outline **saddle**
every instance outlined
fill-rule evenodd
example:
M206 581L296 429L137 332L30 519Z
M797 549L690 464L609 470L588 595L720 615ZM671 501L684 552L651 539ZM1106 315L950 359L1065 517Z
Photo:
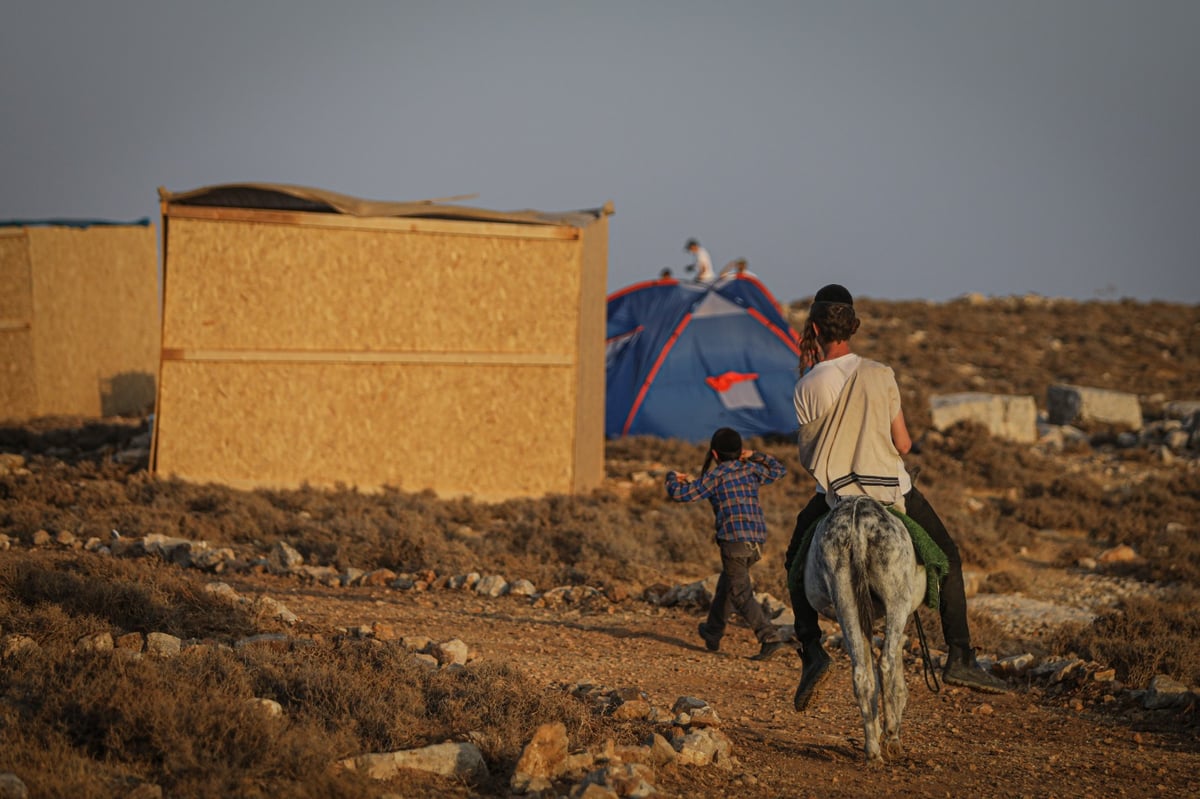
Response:
M949 559L920 524L907 515L889 506L889 511L903 522L911 537L918 562L925 566L927 585L925 600L926 606L937 611L940 606L940 586L949 570ZM791 565L788 576L788 590L797 590L803 595L805 565L813 534L817 526L826 516L827 512L810 525L803 535L799 548Z

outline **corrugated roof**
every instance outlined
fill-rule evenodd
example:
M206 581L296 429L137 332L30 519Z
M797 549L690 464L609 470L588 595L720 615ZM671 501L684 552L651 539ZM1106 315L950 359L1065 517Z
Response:
M614 213L611 201L600 208L561 212L547 212L534 210L500 211L450 204L442 200L430 200L399 202L363 199L316 188L284 184L262 183L235 183L210 186L183 192L171 192L161 187L158 191L161 200L168 204L346 214L359 217L410 217L524 224L584 227L599 218Z

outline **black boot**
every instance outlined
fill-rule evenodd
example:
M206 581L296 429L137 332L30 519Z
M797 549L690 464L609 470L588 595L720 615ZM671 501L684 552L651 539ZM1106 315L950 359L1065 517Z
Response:
M816 693L818 688L829 675L829 667L831 660L827 652L822 647L820 637L801 642L799 650L803 665L801 679L794 696L794 709L798 712L803 712L807 707Z
M711 652L717 652L720 648L721 635L713 635L709 629L706 623L702 622L699 624L698 631L700 636L704 642L707 650Z
M760 651L756 654L748 658L753 661L764 661L769 660L788 646L782 641L776 639L774 640L766 640L762 641Z
M978 664L972 648L954 645L950 645L942 676L945 683L988 693L1003 693L1008 691L1008 686L1001 680L995 677Z

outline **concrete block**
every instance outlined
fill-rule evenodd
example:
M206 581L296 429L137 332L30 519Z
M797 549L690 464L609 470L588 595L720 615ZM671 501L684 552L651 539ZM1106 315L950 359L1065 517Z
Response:
M1034 398L1030 396L999 395L977 392L933 395L930 400L932 425L941 432L960 421L971 421L984 425L993 436L1021 443L1031 443L1037 440L1037 410Z
M1048 417L1051 424L1102 423L1134 430L1140 430L1143 425L1143 416L1137 395L1117 391L1062 384L1049 386L1047 393L1047 405Z

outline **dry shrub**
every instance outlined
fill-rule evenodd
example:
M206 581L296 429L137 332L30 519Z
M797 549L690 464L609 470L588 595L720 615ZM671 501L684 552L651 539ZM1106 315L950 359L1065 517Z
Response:
M18 773L37 796L118 796L117 786L146 781L161 785L166 795L181 797L290 795L316 797L361 795L361 781L331 778L326 768L349 742L310 724L273 719L251 703L250 679L245 666L231 650L196 648L170 659L123 657L123 652L81 653L58 642L5 660L0 701L10 721L0 731L3 750L21 765ZM58 766L63 756L78 767L62 771Z
M1028 588L1027 580L1021 575L1008 571L997 571L989 574L983 582L980 590L987 593L996 594L1008 594L1024 592Z
M19 775L35 796L96 797L123 795L142 783L158 784L170 797L369 796L399 788L405 796L470 795L470 787L446 778L407 775L382 785L356 774L336 773L328 768L339 759L366 752L395 750L470 738L482 747L496 784L476 787L499 793L529 737L541 723L564 722L574 743L587 747L609 738L630 744L646 736L647 727L603 719L565 692L536 684L509 665L484 663L457 670L430 670L400 646L372 640L294 641L282 651L266 644L232 648L235 639L262 630L245 611L209 596L201 587L202 577L141 561L114 560L82 553L58 554L12 551L0 563L0 628L33 636L39 645L0 661L0 745L8 769ZM75 641L85 633L128 629L170 632L181 637L207 639L172 658L137 657L126 651L90 652L76 648ZM250 700L272 698L286 709L283 718L272 718Z
M1098 618L1089 625L1064 628L1052 643L1057 652L1076 652L1082 657L1109 664L1117 670L1118 678L1134 688L1144 688L1155 675L1164 674L1190 685L1200 684L1200 619L1195 612L1200 593L1189 588L1168 602L1144 598L1126 599L1119 608Z
M108 632L118 635L130 631L164 632L182 638L241 637L257 630L247 610L236 608L205 590L195 576L176 569L166 569L152 559L120 559L75 552L31 551L10 551L0 563L0 626L7 632L22 632L44 643L59 641L69 644L87 633Z

